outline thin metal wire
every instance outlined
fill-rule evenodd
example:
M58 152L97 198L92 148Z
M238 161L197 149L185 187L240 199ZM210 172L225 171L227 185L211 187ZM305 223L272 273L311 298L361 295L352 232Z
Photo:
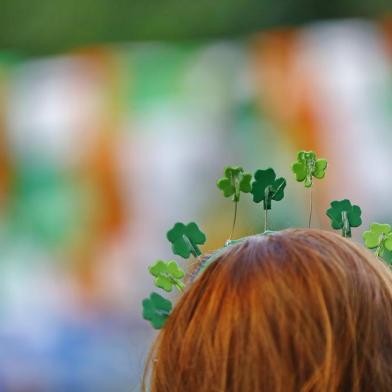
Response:
M187 280L187 284L189 280L189 282L192 283L203 267L207 258L202 259L199 255L194 263L194 264L198 264L197 265L189 275L188 279Z
M382 249L382 245L384 238L384 233L383 235L382 233L380 238L376 249L375 254L377 257L381 257Z
M264 231L267 231L268 217L268 211L266 208L264 211Z
M236 222L237 216L237 212L238 202L234 202L234 215L231 231L230 233L229 240L232 240L233 235Z
M311 227L312 213L313 208L312 197L312 187L308 188L310 189L310 203L309 218L308 225L309 229Z

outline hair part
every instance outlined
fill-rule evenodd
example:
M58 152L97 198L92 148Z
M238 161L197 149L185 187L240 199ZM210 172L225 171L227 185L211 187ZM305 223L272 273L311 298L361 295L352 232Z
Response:
M231 391L235 392L272 391L378 391L390 391L392 382L392 273L389 268L364 248L334 233L312 229L289 229L266 236L254 236L239 244L231 247L209 266L181 297L157 338L146 367L143 384L144 391L148 381L151 392L172 392Z

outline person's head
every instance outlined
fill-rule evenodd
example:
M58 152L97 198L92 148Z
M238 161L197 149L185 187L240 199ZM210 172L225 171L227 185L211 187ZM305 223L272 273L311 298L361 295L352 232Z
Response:
M196 392L312 391L392 391L392 273L387 266L365 249L351 241L330 232L308 229L290 229L269 235L251 237L240 244L230 247L195 280L179 300L158 337L152 355L149 385L152 392Z

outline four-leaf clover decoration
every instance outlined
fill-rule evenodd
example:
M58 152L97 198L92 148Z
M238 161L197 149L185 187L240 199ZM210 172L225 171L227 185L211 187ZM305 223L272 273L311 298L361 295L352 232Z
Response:
M376 255L382 257L385 250L392 251L392 230L390 225L386 224L372 223L370 226L370 230L364 232L363 237L366 247L370 249L376 249Z
M312 178L315 177L318 179L322 179L325 175L326 170L327 166L327 160L323 159L316 159L316 154L312 151L299 151L297 155L297 161L292 164L292 170L296 176L296 180L299 182L305 181L304 182L305 187L310 188L312 185Z
M172 229L167 232L167 238L172 244L172 249L173 253L182 257L186 259L192 254L196 257L202 254L198 246L199 245L204 244L206 240L206 236L199 228L196 223L192 222L186 225L183 223L176 223Z
M265 211L271 209L271 200L279 201L283 199L284 195L284 189L286 185L286 181L283 177L277 178L273 168L269 168L265 170L257 170L254 175L255 180L252 183L252 188L253 200L257 203L263 201L263 207Z
M174 285L178 290L182 291L184 287L184 284L181 280L185 274L184 272L174 260L170 260L166 262L161 260L159 260L149 267L149 272L155 277L154 282L156 286L168 292L172 291Z
M151 325L156 329L161 329L170 313L172 306L171 302L163 297L157 293L153 292L149 298L144 299L142 303L143 309L143 318L150 321Z
M331 225L333 229L337 230L341 229L343 237L351 237L351 227L357 227L362 224L361 213L360 207L356 205L352 205L348 198L340 201L331 201L331 207L326 212L327 216L331 219Z
M220 178L217 182L217 187L224 193L224 197L228 197L232 196L234 202L238 202L240 199L240 192L249 193L251 190L251 185L252 175L249 173L245 173L243 168L238 166L234 167L226 167L224 173L224 177Z

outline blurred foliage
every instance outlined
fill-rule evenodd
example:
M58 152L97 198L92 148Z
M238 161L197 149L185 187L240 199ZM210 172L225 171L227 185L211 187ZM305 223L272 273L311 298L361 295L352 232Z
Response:
M30 164L18 167L10 194L8 210L5 216L9 232L13 238L24 237L54 249L64 249L79 240L84 240L86 230L91 232L86 215L96 204L97 195L92 187L83 183L73 176L66 175L53 168L45 167Z
M0 0L0 49L16 49L35 54L39 54L62 51L71 48L99 43L150 40L193 40L209 38L219 38L246 34L271 27L296 25L314 20L349 17L383 17L392 7L390 0L331 0L327 1L299 0L268 1L264 0L232 0L212 1L208 0L190 1L168 0L163 1L123 0Z

